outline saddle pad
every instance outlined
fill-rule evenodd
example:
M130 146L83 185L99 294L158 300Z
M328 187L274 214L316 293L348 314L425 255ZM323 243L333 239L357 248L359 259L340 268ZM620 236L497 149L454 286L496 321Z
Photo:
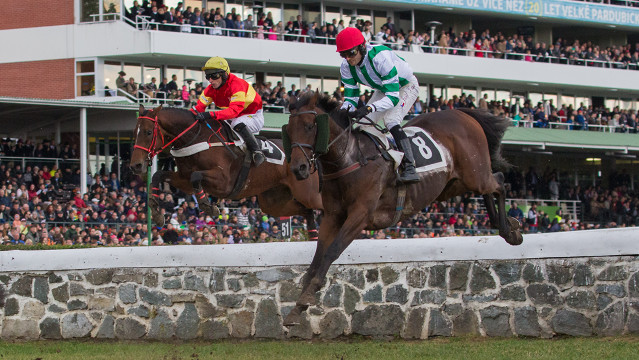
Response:
M264 138L259 138L258 136L257 140L267 160L265 161L279 165L283 165L285 157L283 151L272 142ZM171 149L170 152L173 157L185 157L193 155L199 152L207 150L211 147L219 147L224 146L220 143L210 143L203 142L195 144L179 149ZM246 151L246 146L242 140L237 140L233 143L226 143L230 146L234 145L239 147L244 151Z
M443 150L439 144L433 140L430 134L423 129L418 127L405 127L404 130L410 141L415 161L416 172L423 172L430 171L445 167L447 166L446 158Z

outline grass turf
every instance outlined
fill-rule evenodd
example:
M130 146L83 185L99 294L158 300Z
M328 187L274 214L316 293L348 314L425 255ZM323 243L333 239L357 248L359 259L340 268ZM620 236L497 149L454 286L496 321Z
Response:
M438 338L429 340L413 341L396 340L388 341L360 339L339 341L265 341L267 340L204 342L136 342L114 341L49 341L27 342L0 342L0 359L56 360L79 359L87 360L98 359L165 359L169 360L178 359L293 359L297 360L312 359L362 359L371 360L394 359L468 359L472 360L495 359L536 359L576 359L580 360L595 359L639 359L639 337L626 336L614 338L579 338L537 339L453 338Z

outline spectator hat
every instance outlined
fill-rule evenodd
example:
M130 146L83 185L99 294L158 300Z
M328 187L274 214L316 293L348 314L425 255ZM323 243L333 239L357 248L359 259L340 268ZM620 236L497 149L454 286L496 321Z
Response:
M267 222L268 222L269 218L268 220L268 216L264 215L262 218L262 221Z
M119 75L126 76L126 73L123 71L118 72Z

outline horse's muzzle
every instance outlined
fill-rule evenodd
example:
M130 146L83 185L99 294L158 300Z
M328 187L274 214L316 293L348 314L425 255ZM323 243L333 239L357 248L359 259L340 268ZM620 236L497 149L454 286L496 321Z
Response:
M140 162L140 163L133 164L132 163L130 167L135 174L139 175L143 173L144 169L144 162Z
M304 180L308 178L310 174L309 172L309 168L307 164L302 164L298 166L293 168L293 172L296 177L297 180Z

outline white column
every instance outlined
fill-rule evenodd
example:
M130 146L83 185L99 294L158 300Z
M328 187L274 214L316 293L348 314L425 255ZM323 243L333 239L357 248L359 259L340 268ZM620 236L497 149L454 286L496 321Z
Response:
M94 176L99 173L100 167L100 152L99 148L100 144L100 138L96 136L95 141L95 167Z
M104 160L105 166L105 173L108 174L110 173L110 163L109 159L111 154L110 153L109 138L107 135L105 138L105 162Z
M151 166L151 173L152 175L156 173L158 169L158 157L156 156L152 159Z
M118 130L117 135L117 157L116 161L118 166L117 167L117 173L118 181L121 181L121 175L120 171L121 167L121 160L120 155L121 157L120 150L120 134Z
M88 191L87 184L88 155L87 148L87 111L85 107L80 110L80 150L81 190L82 195Z
M58 120L55 125L55 144L58 146L60 146L61 140L61 122L62 121Z

